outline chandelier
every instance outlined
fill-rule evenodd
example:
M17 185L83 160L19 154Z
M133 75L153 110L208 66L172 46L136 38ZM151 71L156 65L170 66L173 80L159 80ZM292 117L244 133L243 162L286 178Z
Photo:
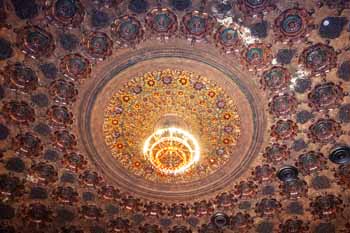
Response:
M163 174L174 175L180 174L185 172L189 170L195 163L199 161L200 157L200 150L199 145L197 141L192 134L182 129L173 127L163 128L159 129L147 138L144 144L143 153L145 157L152 165L156 169Z

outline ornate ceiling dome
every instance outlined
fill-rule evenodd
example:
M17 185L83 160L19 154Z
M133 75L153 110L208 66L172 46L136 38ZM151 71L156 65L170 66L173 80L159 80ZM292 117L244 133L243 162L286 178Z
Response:
M0 0L0 232L36 232L147 233L306 232L350 232L349 186L350 160L350 107L349 93L350 70L349 27L350 4L346 1L298 1L294 2L267 0L218 0L212 1L186 0L153 1L145 0Z
M148 198L162 199L171 201L178 200L188 200L211 193L220 187L224 189L247 168L253 157L258 153L266 127L264 120L264 112L261 108L258 92L248 79L240 79L244 76L233 64L227 67L213 59L220 54L213 54L193 49L189 50L177 47L182 42L178 41L173 46L160 44L155 47L145 44L145 48L124 55L111 61L111 69L102 68L101 77L98 81L90 79L86 81L86 92L80 93L85 97L78 101L78 127L84 141L83 149L111 180L116 185ZM134 64L121 65L138 56ZM149 67L154 68L150 72Z

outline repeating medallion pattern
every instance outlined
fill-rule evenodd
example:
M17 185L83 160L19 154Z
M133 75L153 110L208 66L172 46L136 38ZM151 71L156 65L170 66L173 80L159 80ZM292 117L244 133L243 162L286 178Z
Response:
M112 55L112 51L113 43L106 33L100 32L91 32L84 38L82 43L86 50L86 51L91 57L103 60L107 57L111 55Z
M270 90L274 92L277 92L284 89L288 86L290 82L291 76L289 72L286 68L274 66L271 69L264 72L260 81L264 89L266 89Z
M84 6L82 4L79 0L56 0L54 1L46 1L45 6L47 9L47 16L49 20L53 20L54 22L60 26L67 27L78 27L82 22L84 18L85 12Z
M177 17L172 11L166 8L158 8L151 10L147 15L145 20L147 25L152 31L152 32L156 34L163 39L171 37L175 34L178 28L178 24Z
M278 40L287 40L294 41L302 39L308 32L312 26L310 23L311 21L310 17L310 13L304 9L296 8L292 8L294 9L289 9L281 13L275 20L274 28L276 36Z
M123 16L115 21L111 26L111 32L112 36L116 38L116 42L121 46L134 46L141 42L142 38L143 40L144 31L139 20L133 16Z
M300 62L308 69L312 72L312 75L319 75L329 71L330 70L336 66L337 57L336 53L332 47L324 44L316 44L311 46L303 51L300 58Z
M240 47L242 43L239 37L239 32L234 25L228 27L224 26L220 26L220 27L216 32L214 36L217 46L224 50L226 53L238 52Z
M145 74L141 77L133 80L132 84L117 92L111 99L110 103L105 110L105 115L103 129L106 142L110 149L113 156L126 168L136 174L150 180L160 182L183 182L187 179L194 179L211 173L228 159L231 152L238 143L241 129L239 116L234 101L213 83L205 78L187 71L163 70ZM202 153L201 165L197 166L188 175L181 177L182 181L174 177L158 174L144 157L141 150L131 145L139 145L151 134L154 127L162 116L176 110L176 114L188 124L192 125L195 133L206 146L207 153ZM149 124L143 126L142 132L135 127L145 121L145 115ZM219 132L212 131L210 127L198 127L201 125L213 125ZM153 111L147 110L147 114L141 114L144 110L148 109L153 106ZM140 142L134 142L137 137ZM197 119L197 123L190 120Z
M349 2L322 0L314 2L308 1L243 0L229 1L176 0L162 1L136 0L48 0L0 1L0 232L32 232L97 233L110 232L129 233L140 232L167 233L284 232L317 233L348 232L350 228L349 217L350 159L349 150L349 49L347 43L349 35ZM225 188L203 196L192 195L189 201L145 199L141 193L130 193L125 187L114 185L83 149L89 142L84 141L79 133L78 105L90 82L98 83L109 62L131 56L125 66L130 67L139 61L139 48L146 54L154 52L149 47L173 51L181 47L216 55L216 63L229 64L240 72L233 79L242 79L239 75L244 73L245 81L257 89L266 125L261 150L235 180L228 182ZM138 73L132 80L113 92L112 96L102 115L104 120L103 135L113 159L128 173L136 176L138 180L165 185L172 183L179 185L198 181L199 178L222 172L222 177L227 179L222 168L245 141L242 137L246 129L242 122L248 115L238 113L239 97L227 96L218 77L210 79L182 69L180 64L179 70L160 70L156 67L148 67L149 73ZM157 173L143 156L141 145L161 115L176 107L184 120L197 119L192 131L200 140L204 149L202 161L181 178Z
M88 59L77 53L73 54L69 54L65 56L61 59L60 68L63 75L68 77L69 78L74 81L79 81L88 78L91 72L91 67L90 62Z
M183 16L182 23L182 30L185 35L187 38L192 40L193 41L199 41L204 39L211 34L215 23L215 19L211 16L209 14L197 11L193 11Z
M276 9L274 8L276 7L272 0L239 0L238 2L240 10L247 14L249 16L258 15L256 14L261 14L270 10Z
M29 67L28 67L22 63L16 63L14 64L9 64L5 67L3 72L1 73L4 77L5 81L9 88L16 90L17 90L28 93L28 92L35 91L38 86L38 78L35 72Z
M243 58L244 58L243 63L246 67L248 69L251 71L256 70L261 70L267 66L271 61L272 60L272 56L270 46L262 43L253 43L255 44L251 44L244 50L242 54Z
M50 33L39 27L35 26L27 26L25 27L17 30L17 43L20 49L26 54L34 58L47 57L51 55L55 47L53 39L53 37Z

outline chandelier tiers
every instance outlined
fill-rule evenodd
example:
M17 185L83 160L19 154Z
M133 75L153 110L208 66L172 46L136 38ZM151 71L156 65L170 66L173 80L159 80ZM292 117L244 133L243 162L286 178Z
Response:
M171 175L175 175L184 173L190 170L193 165L200 160L200 148L198 143L194 136L185 130L179 128L173 127L163 128L159 129L150 136L147 139L144 144L143 153L145 157L152 165L156 170L164 174Z

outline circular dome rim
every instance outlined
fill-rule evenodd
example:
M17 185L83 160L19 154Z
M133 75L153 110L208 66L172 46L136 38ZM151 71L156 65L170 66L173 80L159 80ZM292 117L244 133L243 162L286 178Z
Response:
M241 88L242 93L248 94L249 104L252 101L262 101L264 98L258 98L259 94L256 89L257 88L247 76L236 69L237 64L225 64L225 62L215 62L215 59L223 59L222 55L215 54L199 49L184 49L179 46L165 45L161 47L153 47L148 45L133 52L128 52L126 56L121 56L115 59L111 62L112 68L109 66L109 72L105 72L98 84L94 86L94 90L86 91L81 99L89 101L83 101L77 104L79 113L78 120L78 126L79 134L83 135L82 140L83 149L89 158L95 165L96 169L103 173L106 180L109 184L117 185L121 189L147 199L160 199L163 201L170 201L179 200L184 201L211 195L226 188L236 179L248 169L250 164L257 155L265 142L262 138L267 135L267 125L265 113L262 108L265 105L254 102L255 106L251 109L253 117L258 120L252 123L258 124L258 127L254 126L255 131L252 137L252 143L248 149L247 158L241 162L236 170L227 175L227 171L223 171L219 169L212 174L217 176L221 173L223 178L209 184L203 184L203 178L192 182L186 183L186 187L189 188L195 185L199 188L185 192L183 191L178 191L178 188L160 192L162 185L153 182L148 184L153 189L147 189L144 187L135 187L135 182L140 182L140 178L134 177L133 183L129 181L130 175L126 173L127 184L116 181L115 173L107 170L111 170L96 160L98 152L90 144L92 138L89 132L89 122L86 118L90 119L91 115L91 108L99 91L120 72L139 62L161 58L177 57L192 60L212 66L230 78L235 84ZM130 189L130 183L134 187ZM88 114L80 114L84 112Z

